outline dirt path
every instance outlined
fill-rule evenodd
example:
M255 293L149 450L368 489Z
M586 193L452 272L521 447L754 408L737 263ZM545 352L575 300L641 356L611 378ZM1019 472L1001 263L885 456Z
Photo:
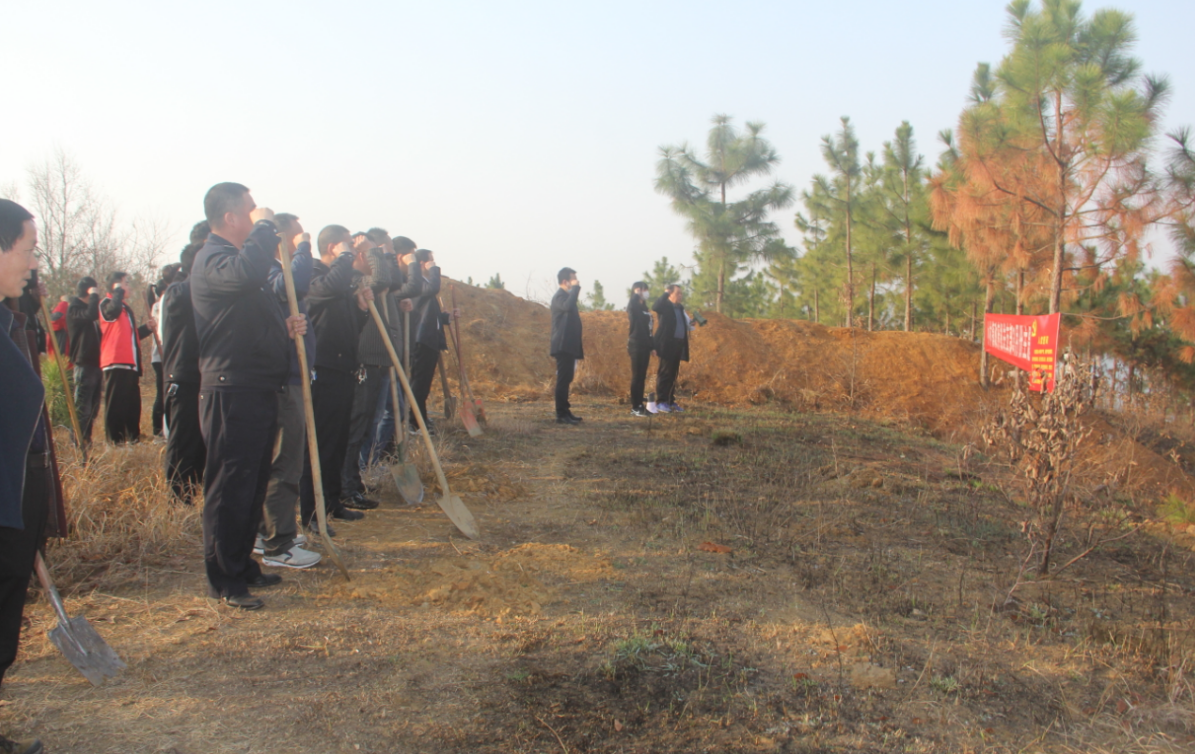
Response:
M644 422L605 402L578 405L587 422L576 429L554 425L546 404L498 404L485 437L474 440L455 430L442 445L451 483L477 515L484 536L475 542L460 537L430 500L414 510L400 505L392 484L383 476L376 494L383 506L361 522L336 526L354 580L347 584L329 564L306 572L285 571L283 586L262 592L268 608L243 614L204 599L198 543L170 568L145 571L139 584L70 599L71 612L85 612L131 666L119 679L96 690L78 676L43 637L51 617L43 603L32 605L21 658L6 680L4 716L13 727L37 733L52 752L211 752L1020 751L1046 730L1066 731L1040 750L1114 750L1067 747L1098 729L1102 742L1118 740L1116 692L1128 672L1091 645L1078 652L1068 624L1012 620L990 612L992 589L1017 556L1012 507L999 490L948 474L956 448L851 419L706 409ZM1083 577L1103 583L1149 572L1111 559ZM1182 727L1139 719L1138 724L1181 740ZM1120 618L1147 617L1148 600L1129 608L1121 598ZM1170 606L1171 617L1190 614L1189 597ZM1062 613L1065 593L1038 601Z

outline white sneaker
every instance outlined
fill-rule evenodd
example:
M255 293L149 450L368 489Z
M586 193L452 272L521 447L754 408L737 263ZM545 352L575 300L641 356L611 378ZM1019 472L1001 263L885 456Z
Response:
M646 411L651 414L658 413L658 407L656 402L652 401L648 401L645 405Z
M253 553L259 555L264 555L264 540L261 535L257 535L253 549Z
M322 560L322 556L317 553L309 551L295 545L286 552L275 555L267 555L262 558L263 565L299 569L308 568L317 564Z
M298 546L302 546L307 544L308 540L307 535L298 532L294 538L293 545Z

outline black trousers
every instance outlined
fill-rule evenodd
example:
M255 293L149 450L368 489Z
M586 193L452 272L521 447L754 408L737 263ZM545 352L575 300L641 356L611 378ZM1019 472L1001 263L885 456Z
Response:
M139 384L139 375L135 370L115 368L104 371L105 428L108 438L112 443L135 442L140 439L141 402Z
M337 510L341 496L342 471L347 447L357 374L319 366L316 371L316 378L312 383L312 398L319 454L318 462L321 474L326 513L331 514ZM303 475L300 485L300 516L304 525L310 525L315 515L315 498L310 454L305 458Z
M81 431L84 443L90 443L93 425L100 411L104 382L104 376L102 370L97 366L75 366L74 371L75 392L74 396Z
M205 568L209 584L209 595L215 598L248 594L248 582L261 574L260 566L251 556L262 513L262 507L266 493L276 432L277 401L275 391L202 390L199 395L201 425L207 449L204 489L205 496L203 518Z
M440 355L439 351L420 343L415 343L412 353L410 381L418 409L427 423L428 415L426 407L427 401L433 382ZM417 427L417 423L412 413L409 419L410 427Z
M155 372L155 379L156 391L155 400L152 409L152 429L155 436L161 435L163 431L164 405L163 365L159 362L153 362L152 366Z
M165 423L168 433L164 462L166 476L175 498L187 505L192 503L194 487L203 483L206 460L206 450L199 415L199 384L169 383L165 400Z
M388 369L382 366L364 365L365 380L355 383L351 420L346 446L345 460L341 474L341 495L346 498L356 492L365 492L361 476L360 451L368 433L374 429L374 418L378 408L380 390L388 385L385 377Z
M631 369L630 400L632 409L638 409L644 407L644 397L647 371L648 371L652 350L651 345L646 347L632 346L629 350Z
M43 467L27 469L22 498L23 529L0 527L0 682L16 658L20 636L24 605L37 550L44 546L44 535L48 512L46 500L49 471Z
M671 356L660 355L656 383L656 402L666 404L675 403L675 387L678 376L681 361L679 355Z
M569 416L571 407L569 400L569 390L575 375L576 358L570 355L559 355L555 357L557 365L555 391L555 406L557 418Z

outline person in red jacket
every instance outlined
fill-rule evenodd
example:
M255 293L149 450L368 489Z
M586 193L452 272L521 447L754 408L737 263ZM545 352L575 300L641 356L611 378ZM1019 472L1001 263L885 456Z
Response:
M101 331L100 366L104 374L105 427L109 440L114 443L135 442L140 438L141 401L139 383L142 370L142 360L139 341L152 334L156 324L151 316L144 325L138 327L132 310L125 302L127 274L123 272L113 272L108 277L109 296L100 304L99 326Z
M51 311L51 328L54 345L59 353L69 360L70 349L66 315L69 307L69 296L63 295L59 302Z

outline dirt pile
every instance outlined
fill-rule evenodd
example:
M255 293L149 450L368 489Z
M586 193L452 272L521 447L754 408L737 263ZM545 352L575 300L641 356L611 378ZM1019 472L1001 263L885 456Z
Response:
M771 401L806 409L849 409L905 419L938 430L954 427L975 411L975 406L990 398L977 384L980 347L961 339L928 333L872 332L790 320L737 320L707 312L708 325L693 331L690 362L682 366L679 390L687 398L730 405L759 404ZM476 391L488 397L515 400L547 397L553 377L554 363L549 356L550 314L544 306L518 298L509 292L448 283L455 287L458 304L463 308L462 333L469 379ZM626 315L621 311L583 313L586 356L574 384L576 391L616 396L625 401L629 369Z

